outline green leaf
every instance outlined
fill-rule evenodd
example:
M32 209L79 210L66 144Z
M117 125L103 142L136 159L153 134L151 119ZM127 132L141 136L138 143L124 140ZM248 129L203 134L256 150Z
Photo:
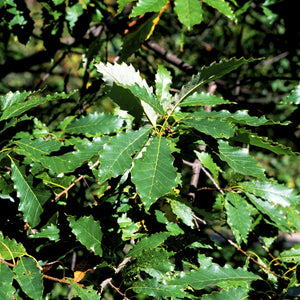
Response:
M24 97L23 101L22 103L20 99L17 100L19 101L13 101L13 104L9 106L4 110L0 119L0 121L9 119L10 118L14 117L19 116L25 112L41 104L45 103L49 101L64 99L68 98L76 92L77 91L73 91L73 92L67 94L65 93L56 93L52 95L48 95L45 97L32 96L26 101L25 101L28 95L29 94L23 93L22 92L22 97ZM7 96L10 97L11 95Z
M203 267L197 270L192 270L190 273L182 274L180 278L177 278L171 281L172 284L179 285L190 286L196 289L200 289L204 288L209 285L217 285L223 283L231 283L235 285L238 284L243 284L246 282L250 282L254 280L260 279L260 277L252 273L242 269L241 268L235 269L227 265L225 267L221 267L217 264L213 264L208 267Z
M199 131L208 135L210 135L216 138L228 138L234 135L234 131L233 127L234 125L228 121L224 120L215 119L209 118L202 118L196 113L192 113L182 120L180 121L187 126L194 128Z
M7 95L0 96L0 107L1 111L2 111L15 104L24 102L25 98L26 100L28 96L31 95L31 92L25 91L19 92L21 91L11 92L11 91L6 94Z
M140 240L128 253L127 256L130 257L136 257L142 254L143 251L147 251L147 250L155 248L162 244L168 237L172 235L170 232L160 232L150 235L149 237L145 237Z
M97 255L102 256L103 252L102 251L101 243L102 237L102 232L99 221L95 221L93 217L91 215L87 217L86 216L82 217L77 220L76 219L75 217L70 217L68 218L72 231L75 235L78 241L84 245L87 249L93 252Z
M214 111L208 112L203 110L203 111L196 112L198 116L203 118L207 118L207 117L224 119L240 125L247 125L254 126L269 125L282 124L279 122L275 122L271 120L266 119L264 115L259 118L255 116L250 116L247 110L239 110L234 113L230 113L228 110Z
M71 6L67 6L66 11L66 16L65 18L68 22L71 30L71 32L73 28L78 20L78 19L83 13L83 7L81 3L79 2L74 5Z
M237 131L235 136L230 139L247 144L248 144L265 149L269 150L278 155L295 155L296 153L291 150L291 148L273 141L268 139L267 137L261 137L254 133L244 128L242 128Z
M108 134L116 131L122 127L124 122L122 119L117 116L111 114L99 113L95 112L94 114L89 114L78 119L74 119L71 123L69 123L65 129L66 132L72 134L83 134L87 136L98 136L104 134Z
M164 66L160 65L158 65L158 69L155 78L155 89L156 95L165 112L168 108L169 103L170 105L171 96L170 92L170 88L172 81L171 73Z
M214 292L208 295L205 295L201 298L204 300L230 300L237 299L244 300L248 299L249 288L239 287L237 288L232 288L227 290L223 290L220 292Z
M279 260L285 262L290 262L297 263L297 265L300 261L300 243L296 243L292 248L288 250L282 251L279 257Z
M265 178L264 171L261 167L258 166L256 162L253 158L249 153L247 149L243 148L239 148L230 146L227 142L221 140L218 141L219 147L219 151L218 155L223 161L227 162L229 166L239 173L260 178Z
M20 258L17 265L13 270L15 274L15 278L18 283L22 289L31 299L38 300L42 300L43 288L42 275L39 269L35 260L29 257Z
M256 196L268 201L271 204L280 205L283 207L287 207L291 205L295 205L299 204L300 200L300 196L297 195L294 189L287 188L283 185L264 181L259 181L258 180L254 181L240 182L239 185L248 193L254 194Z
M3 300L13 300L12 295L15 294L15 289L12 284L14 275L10 268L5 264L4 263L0 263L0 299ZM0 246L1 248L1 244Z
M264 201L250 193L245 193L249 199L253 204L262 214L266 215L273 221L273 225L277 227L281 230L285 232L290 232L291 228L282 209L280 207L276 207L268 201Z
M28 236L31 238L47 238L50 240L58 242L60 237L59 234L59 230L56 225L52 224L48 226L44 228L42 228L39 232L33 233L35 234Z
M213 159L210 154L206 152L202 152L194 151L198 159L206 169L208 169L212 175L212 176L217 183L218 181L219 172L223 172L222 171L218 165L213 161Z
M174 8L178 16L179 21L183 24L187 26L188 30L192 29L192 28L195 24L199 24L202 22L203 18L203 12L201 3L197 0L175 0L175 6Z
M114 86L113 84L119 85L123 89L129 89L130 93L134 96L136 100L136 104L142 107L146 115L150 122L154 125L156 124L157 114L153 107L157 110L163 110L156 98L153 95L153 90L148 86L147 82L143 79L138 71L136 71L132 65L127 65L123 62L121 65L117 64L113 64L107 63L106 65L100 62L101 63L95 64L97 71L103 75L103 79L107 84L113 88ZM122 101L117 102L123 109ZM142 94L144 102L138 98ZM136 107L131 107L132 110L136 109ZM125 104L125 109L129 106ZM127 99L123 99L123 103L124 101Z
M236 22L237 22L237 19L231 8L229 3L223 0L204 0L205 3L212 7L216 9L230 19Z
M122 12L122 11L125 7L125 6L131 2L133 1L131 0L117 0L118 6L118 14Z
M151 17L140 26L134 31L127 34L124 36L120 55L120 61L122 62L126 60L130 55L134 53L140 48L142 43L146 40L152 29L153 25L153 21L157 18L157 14L155 14Z
M190 299L194 298L193 296L189 294L182 290L182 286L166 284L164 283L159 283L156 278L151 278L153 279L146 279L142 281L138 281L133 284L133 289L136 293L148 295L154 297L154 299L165 299L169 298L176 299L184 299L182 298Z
M179 201L173 200L175 199L170 199L170 204L173 212L178 218L182 220L183 223L192 228L194 228L194 219L193 217L191 208L189 207L185 204Z
M73 290L71 291L73 292L72 295L78 297L80 297L81 300L99 300L99 296L96 290L94 290L92 286L84 287L78 284L72 280L70 280L70 284Z
M162 10L162 9L166 4L168 0L139 0L135 7L134 7L130 16L130 17L134 17L145 14L145 13L150 12L158 12Z
M26 175L25 172L24 167L20 167L17 162L11 159L12 177L17 194L20 200L19 210L23 212L25 222L28 222L31 227L34 227L38 225L40 221L40 216L43 211L42 207L45 203L51 196L50 192L40 184L34 188L32 184L33 180L32 175Z
M287 98L282 101L281 100L281 104L294 104L299 105L300 103L300 85L298 85L290 94Z
M24 247L21 243L17 243L15 239L9 239L8 237L4 237L1 233L0 236L0 257L4 259L5 260L11 260L14 258L20 257L26 254L26 251ZM1 263L0 265L1 267Z
M232 230L238 244L239 246L243 240L247 244L247 237L251 226L252 220L249 205L245 199L237 193L227 193L225 200L225 205L227 213L227 221Z
M151 140L149 145L142 154L142 157L134 160L132 172L132 180L136 186L137 193L140 195L141 199L147 211L153 203L160 197L171 191L176 185L176 170L173 165L173 158L166 139L161 136L156 136Z
M208 67L202 67L200 71L197 75L193 76L191 80L183 87L179 93L175 95L174 100L174 106L171 111L171 114L174 110L182 101L195 92L204 84L217 79L245 64L246 64L254 61L258 59L249 58L251 59L240 58L240 59L233 58L229 60L222 60L218 63L214 62ZM183 10L184 13L184 7Z
M185 100L180 103L179 106L183 107L188 106L202 106L207 105L211 106L215 105L228 104L233 103L228 100L223 99L221 96L211 95L210 93L206 93L202 92L200 93L196 92L186 98L185 99Z
M138 151L145 142L150 131L150 128L142 128L137 131L128 130L127 132L120 133L112 137L108 143L104 145L102 152L100 154L100 160L101 164L99 176L100 176L100 181L102 182L112 177L115 177L122 174L131 167L132 161L132 157L136 151Z

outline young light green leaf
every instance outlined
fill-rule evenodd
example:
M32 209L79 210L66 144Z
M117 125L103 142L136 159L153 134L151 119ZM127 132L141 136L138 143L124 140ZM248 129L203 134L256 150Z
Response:
M5 260L11 260L14 258L20 257L26 254L26 251L24 247L21 243L17 243L15 239L9 239L8 237L4 237L1 233L0 236L0 258L2 258Z
M31 299L38 300L42 300L43 288L42 275L39 268L38 268L37 263L33 258L29 257L23 257L19 259L17 266L13 268L15 274L15 278L18 283L22 289Z
M292 91L288 97L282 101L281 100L281 104L294 104L299 105L300 103L300 84L293 90Z
M130 16L133 17L139 16L144 14L148 12L158 12L162 10L162 9L166 4L168 0L139 0L135 7L134 7Z
M75 281L71 280L69 281L71 288L72 286L73 296L80 297L81 300L99 300L99 296L96 290L94 290L92 286L84 287L76 283Z
M150 128L142 128L137 131L128 130L127 132L120 133L112 137L108 143L104 145L103 149L100 154L100 160L101 164L99 176L100 176L100 181L102 182L112 177L115 177L123 174L126 170L130 168L132 163L132 155L141 148L141 147L145 142L150 131Z
M52 224L44 228L42 228L39 232L33 233L35 234L28 236L31 238L46 238L53 241L59 241L60 236L59 235L59 230L57 226L53 224Z
M87 217L86 216L82 217L77 220L76 219L75 217L70 217L68 218L72 231L75 235L78 241L84 245L87 249L93 252L97 255L102 256L102 249L101 245L102 237L102 232L99 221L95 221L93 217L91 215Z
M145 237L140 240L128 253L127 256L130 257L136 257L142 254L143 251L148 251L146 250L152 249L157 247L165 241L168 237L172 235L170 232L161 232L150 235L149 237Z
M183 107L188 106L202 106L207 105L211 106L215 105L228 104L233 103L228 100L223 99L223 97L210 94L211 93L206 93L202 92L200 93L196 92L186 98L185 99L185 100L180 103L179 106Z
M171 98L170 89L170 88L172 81L171 73L165 67L159 64L158 69L155 78L155 83L156 83L155 87L156 95L158 99L163 107L163 110L166 111L170 103Z
M78 20L78 19L83 13L83 7L81 3L79 2L78 2L71 6L68 5L66 8L66 16L65 18L68 22L71 30L71 32L73 28Z
M227 290L223 290L219 292L215 292L210 294L203 295L202 300L230 300L237 299L244 300L248 299L248 295L249 289L247 288L241 287L237 287L239 288L231 288Z
M291 231L291 227L287 220L285 215L283 211L280 207L276 207L268 201L264 201L250 193L245 193L249 199L258 210L263 214L269 216L269 217L272 221L274 226L278 227L281 230L285 232L289 232Z
M176 299L193 299L194 297L190 294L184 291L182 286L174 285L163 283L159 283L156 278L151 278L153 279L148 279L141 281L136 281L133 285L133 289L136 293L141 294L142 294L154 297L154 299L169 299L167 298Z
M249 272L240 268L234 269L227 265L225 267L221 267L217 264L213 264L208 267L204 267L197 270L192 270L190 273L182 274L182 276L171 281L172 284L177 284L186 286L190 286L196 289L200 289L204 288L209 285L216 285L227 282L231 282L235 285L243 284L246 282L250 282L254 280L260 279L260 277L251 272Z
M10 300L14 299L12 297L15 292L15 289L13 285L12 284L14 275L10 268L5 264L4 263L0 263L0 299L3 300ZM1 253L0 256L1 258ZM1 244L0 246L1 248Z
M42 207L45 203L51 196L50 192L41 184L34 188L32 184L33 179L31 175L25 175L24 167L20 167L17 162L11 159L12 177L17 194L20 200L19 210L23 212L25 222L28 222L31 227L34 227L38 225L40 221L40 216L43 211Z
M123 89L125 88L130 90L131 94L136 98L138 103L140 107L141 105L145 113L150 122L154 125L156 124L157 114L153 107L158 107L160 105L153 95L153 90L148 86L147 82L143 79L138 71L136 71L132 65L126 65L125 63L119 64L105 64L101 63L95 64L97 71L103 75L103 80L113 89L115 84ZM144 100L143 102L137 97L143 92ZM139 89L133 86L138 85L141 88ZM134 92L139 93L135 96ZM118 103L121 107L120 103ZM148 96L147 98L146 93ZM162 108L159 109L163 110Z
M56 93L52 95L48 95L45 97L32 96L27 100L23 102L18 101L13 104L5 109L2 114L0 121L9 119L10 118L14 117L19 116L30 109L39 105L45 103L49 101L61 99L67 99L77 91L73 91L73 92L67 94L65 93ZM25 98L27 98L27 94Z
M225 204L227 215L227 221L232 230L238 244L239 246L242 241L247 242L247 237L251 226L252 220L249 205L243 197L237 193L227 193L225 200Z
M220 172L222 172L221 168L213 161L213 159L210 154L206 152L202 152L194 151L198 159L202 164L203 166L209 170L213 177L216 182L218 182L218 177Z
M171 114L174 110L182 101L195 92L204 84L217 79L245 64L258 60L252 58L248 59L242 58L239 59L233 58L229 60L222 60L218 63L214 62L210 66L206 67L202 67L200 71L197 75L193 76L191 80L184 86L179 93L175 95L174 100L174 106L169 114Z
M262 198L272 204L279 205L285 207L298 204L300 201L300 196L297 195L294 189L287 188L283 185L269 182L265 181L261 181L255 180L257 181L252 181L240 182L239 185L248 193L254 194L256 196Z
M216 9L230 19L236 22L237 22L237 19L231 8L229 3L223 0L204 0L205 3L212 7Z
M233 136L235 132L233 128L234 126L231 122L224 120L209 118L200 118L197 113L191 113L188 117L183 119L181 122L187 126L194 128L199 131L208 135L210 135L214 137L215 138L228 138Z
M161 136L156 136L151 140L149 145L142 154L142 157L134 160L132 172L132 180L136 186L137 193L140 195L141 199L145 206L147 211L153 203L160 197L171 191L176 185L176 170L173 164L173 158L171 154L171 150L168 145L167 140Z
M179 21L183 24L187 26L188 30L191 30L192 28L195 24L199 24L202 22L203 18L203 13L202 4L200 1L196 0L175 0L175 6L174 8L178 16Z
M264 171L261 167L258 166L256 162L253 158L249 153L247 149L243 148L239 148L230 146L227 141L218 141L219 147L219 151L218 156L224 161L232 168L237 172L242 174L256 177L261 178L265 178Z
M66 133L77 134L83 134L87 136L95 136L103 134L108 134L116 131L122 127L124 122L122 119L117 116L111 114L99 113L89 114L78 119L74 119L65 129Z

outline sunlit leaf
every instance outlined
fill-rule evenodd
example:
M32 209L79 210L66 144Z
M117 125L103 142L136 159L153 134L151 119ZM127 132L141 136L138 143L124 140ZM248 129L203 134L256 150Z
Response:
M53 224L52 224L48 226L44 228L43 228L38 232L34 233L34 234L29 236L29 237L34 238L46 238L50 240L57 241L55 242L59 241L60 236L59 235L59 230L57 226Z
M122 119L117 116L111 114L99 113L95 113L84 116L78 119L74 119L65 129L66 133L77 134L83 134L89 136L95 136L103 134L107 134L111 132L115 131L121 128L124 122Z
M218 155L222 160L227 162L229 166L239 173L256 177L261 178L265 178L264 171L262 168L257 165L257 163L249 153L247 149L243 148L234 147L230 146L227 142L221 140L218 141L219 147L219 151Z
M15 277L14 277L22 289L31 299L38 300L42 299L43 289L42 275L36 261L30 257L23 257L19 259L17 266L13 268L14 274L15 272Z
M299 85L293 90L292 91L288 97L282 101L280 102L283 104L294 104L299 105L300 103L300 85Z
M227 17L236 22L237 22L237 19L231 8L229 3L227 1L223 0L204 0L205 3L216 9L220 12L224 14Z
M70 279L70 285L72 288L73 292L73 296L80 297L81 300L99 300L99 296L96 289L95 291L92 286L84 287L78 284L74 281L73 280L71 281Z
M296 243L291 249L281 252L279 259L282 261L286 262L290 262L299 263L300 261L300 243Z
M12 284L14 275L10 268L5 264L4 263L0 263L0 299L3 300L10 300L14 299L12 297L15 292L15 289L13 285ZM0 258L1 256L1 250L0 251ZM1 248L1 244L0 247Z
M186 106L202 106L207 105L211 106L224 104L228 104L233 103L228 100L223 99L221 96L211 95L213 94L207 93L202 92L200 93L196 92L186 98L185 99L185 100L180 103L179 106L185 107Z
M281 207L275 207L274 205L267 201L265 201L257 197L250 193L245 192L247 193L246 194L249 199L258 210L263 214L269 217L270 219L273 223L272 224L277 227L281 230L285 232L290 232L291 228Z
M43 206L50 197L50 192L41 184L33 188L33 184L32 183L33 179L32 175L26 175L24 166L20 167L17 162L11 159L12 177L17 194L20 200L19 210L23 212L24 217L24 221L29 223L32 228L38 225L40 221L40 216L43 211Z
M140 147L144 144L149 133L150 129L142 128L137 131L128 131L117 135L111 138L109 142L104 145L103 150L100 155L100 159L101 165L99 174L101 182L113 177L120 175L122 175L125 171L131 167L133 154L140 149Z
M11 239L7 237L4 237L1 233L0 236L0 257L4 259L5 260L11 260L14 258L20 257L26 254L26 251L24 247L21 243L17 243L15 239Z
M176 299L182 299L184 298L191 299L195 298L191 295L182 290L182 286L176 285L167 284L159 283L156 278L152 278L154 279L148 279L141 281L136 281L133 285L133 289L136 293L148 295L153 297L156 299L165 299L169 298Z
M228 283L232 282L233 285L239 283L243 284L246 282L250 282L254 280L260 279L260 277L251 272L249 272L240 268L234 269L229 266L221 267L216 264L212 264L211 266L207 267L200 268L199 270L192 270L190 273L182 274L182 277L172 280L171 283L174 284L182 285L186 286L190 286L196 289L201 289L209 285L217 285L221 283L228 282Z
M208 295L203 295L202 299L205 300L228 300L239 299L241 300L246 299L244 300L248 299L248 292L249 292L248 288L240 287L236 288L232 288L227 290L223 290L219 292L214 292Z
M203 14L202 3L197 0L175 0L175 10L178 16L179 21L183 24L186 25L189 30L196 24L200 24L202 22L203 18Z
M130 16L133 17L145 14L147 12L158 12L162 10L162 9L166 4L168 0L139 0L136 5L133 9L132 12Z
M143 251L150 250L148 249L153 249L163 243L168 237L172 235L170 232L160 232L158 233L152 234L151 236L142 238L133 248L133 249L126 255L130 257L133 256L133 257L141 255Z
M296 194L295 190L288 188L284 185L273 183L265 181L261 181L255 180L257 181L252 181L240 182L239 184L246 192L251 193L258 197L262 198L268 201L269 203L277 205L278 204L284 207L297 204L300 202L300 197Z
M249 206L247 202L242 196L237 193L227 193L225 200L225 204L227 215L227 221L232 230L238 244L240 245L242 241L247 242L247 237L252 223L251 212Z
M218 181L218 177L220 172L222 172L222 171L219 166L215 163L212 157L209 153L205 152L203 152L193 151L195 152L198 159L205 168L209 170L212 175L212 176L217 183Z
M74 217L69 217L68 219L73 232L80 243L81 243L89 250L93 252L97 255L102 256L103 252L102 251L101 243L102 239L102 231L99 222L94 220L95 219L91 216L87 216L89 217L82 217L76 220L76 218Z
M160 103L163 107L164 111L166 111L170 102L171 99L170 88L172 81L171 73L164 66L160 65L159 64L155 78L155 84L156 82L155 89L156 95Z
M136 186L137 191L141 198L147 211L153 203L160 197L168 193L175 187L176 171L175 167L173 167L173 158L171 154L171 151L165 138L161 136L157 136L152 139L146 149L142 154L142 158L135 159L132 171L132 180Z

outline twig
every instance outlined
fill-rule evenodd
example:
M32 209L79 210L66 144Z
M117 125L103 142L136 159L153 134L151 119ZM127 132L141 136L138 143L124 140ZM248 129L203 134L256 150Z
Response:
M283 279L285 278L277 274L272 271L267 267L261 264L255 259L243 250L235 243L231 240L226 237L221 233L212 228L211 228L214 232L220 236L225 240L237 250L240 252L255 263L256 264L262 269L263 269L275 276L279 278Z
M62 195L67 193L70 189L76 185L76 183L80 181L86 177L83 175L82 175L75 180L65 189L60 193L55 196L55 200L59 199ZM90 168L91 170L95 168L99 163L100 165L100 161L99 160L95 162Z
M126 294L124 294L115 286L110 282L112 281L110 281L107 283L121 295L125 298L122 299L127 300L131 300L129 298L124 295Z
M200 169L201 167L201 169L212 182L218 190L223 196L224 192L223 190L222 190L218 184L207 170L206 170L202 164L201 165Z
M117 268L113 269L115 270L115 274L119 273L131 259L131 257L125 257L124 259ZM101 289L100 293L101 295L105 287L109 284L113 287L115 288L111 283L111 282L113 278L112 277L105 279L100 285ZM125 297L125 295L121 293L118 289L116 289L119 293Z
M158 44L152 41L148 40L146 41L145 41L143 45L152 50L160 57L166 61L172 64L185 72L190 75L196 74L197 70L191 65L183 61L176 56L170 53Z

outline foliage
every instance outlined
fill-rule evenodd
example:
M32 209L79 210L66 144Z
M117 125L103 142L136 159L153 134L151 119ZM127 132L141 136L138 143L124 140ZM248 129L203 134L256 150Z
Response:
M290 299L299 295L298 270L299 244L285 248L277 236L300 231L299 206L300 182L292 178L297 169L289 168L291 161L299 161L298 132L299 78L295 79L297 60L297 47L289 49L288 60L279 65L286 78L272 78L271 85L258 78L279 71L260 56L275 55L265 44L258 52L254 40L264 43L260 25L268 29L265 37L270 38L273 25L282 30L281 17L284 21L284 35L289 43L291 25L278 4L266 2L256 6L250 0L238 5L235 1L212 0L138 1L133 5L131 1L16 1L0 2L0 11L5 17L1 22L0 58L1 62L0 135L0 196L2 205L0 221L0 299L55 299L77 297L81 299L108 299L120 297L124 299L258 299ZM251 96L268 100L270 88L280 96L277 102L252 104L247 88L251 88ZM206 28L210 30L200 43L197 35ZM179 59L163 49L182 52ZM282 172L280 158L285 158L286 173ZM148 53L152 49L159 57Z

